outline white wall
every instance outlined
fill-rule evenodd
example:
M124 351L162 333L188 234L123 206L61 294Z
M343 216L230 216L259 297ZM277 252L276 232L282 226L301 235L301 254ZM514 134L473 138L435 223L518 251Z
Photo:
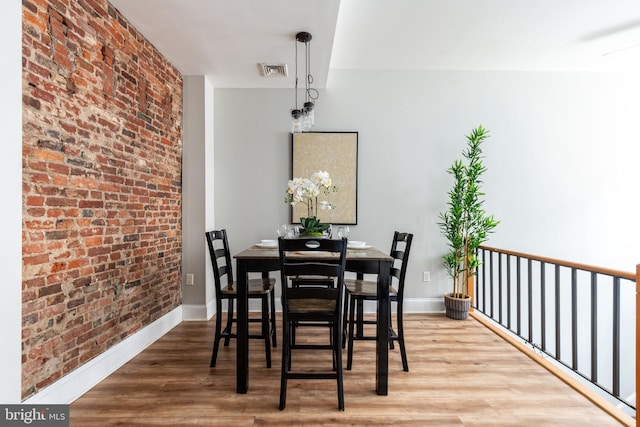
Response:
M182 232L183 242L182 265L182 279L183 311L185 319L207 319L213 314L208 308L208 303L214 299L213 287L207 267L208 257L204 232L210 228L213 220L213 148L214 144L213 133L213 87L205 76L183 76L183 161L182 182L183 186L182 201ZM186 285L186 274L194 274L193 285Z
M388 248L393 230L411 231L415 234L407 281L407 298L438 299L450 286L440 260L447 247L436 224L438 212L444 210L451 179L445 172L453 160L460 157L469 130L482 123L493 134L485 146L487 209L503 222L487 244L508 249L633 271L640 260L640 232L635 221L638 198L640 145L634 127L640 107L640 79L634 74L511 72L362 71L331 70L328 89L322 90L316 105L317 131L359 131L359 151L358 226L352 227L352 238L368 241L381 248ZM216 89L215 122L215 177L216 223L230 230L232 250L239 250L261 238L274 237L277 224L288 220L287 208L282 201L290 168L288 111L293 98L291 90ZM422 283L423 270L431 271L431 283Z
M215 228L227 228L231 252L237 252L263 238L275 238L278 225L289 220L288 207L284 202L285 191L290 172L290 143L288 103L293 99L289 91L257 89L214 89L215 115L214 132L215 136L214 163Z
M214 91L213 86L206 76L204 80L205 118L205 124L204 163L205 167L203 179L205 183L204 196L204 202L205 216L204 231L209 231L215 229L215 221L214 208L215 204L214 191ZM210 264L210 257L207 249L204 254L205 274L205 303L207 306L207 311L206 318L208 319L215 314L215 295L213 270ZM201 229L200 235L203 234Z
M0 35L3 41L1 50L4 63L9 65L0 67L0 81L2 81L2 96L0 96L0 125L3 137L3 152L0 158L0 169L2 173L2 196L3 206L0 210L0 221L3 227L3 236L0 248L0 261L3 280L0 286L0 297L2 304L0 311L0 341L3 347L0 356L0 402L7 404L21 402L21 261L22 173L21 166L22 144L21 91L22 85L21 66L21 19L22 7L20 2L5 2L0 17Z

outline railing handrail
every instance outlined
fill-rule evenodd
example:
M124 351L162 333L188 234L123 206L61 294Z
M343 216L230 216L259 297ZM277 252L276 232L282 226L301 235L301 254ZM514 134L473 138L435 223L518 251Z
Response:
M627 272L608 268L573 262L536 255L529 254L515 251L496 248L482 245L478 248L494 252L530 259L536 261L559 265L565 267L574 268L606 275L615 276L631 280L636 280L636 272Z

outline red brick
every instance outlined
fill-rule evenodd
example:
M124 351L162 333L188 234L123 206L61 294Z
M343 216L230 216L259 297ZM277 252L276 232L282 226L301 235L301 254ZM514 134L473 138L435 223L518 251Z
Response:
M49 255L47 254L38 254L33 256L27 257L23 257L23 264L26 265L32 265L45 264L49 262Z
M29 206L43 206L45 198L42 196L35 195L31 195L26 198L26 205Z
M51 103L54 103L56 98L54 97L56 96L51 93L47 92L38 88L33 88L31 91L31 95L35 98L41 100Z
M23 245L22 250L23 255L28 254L38 254L43 252L45 247L45 245L41 243L35 243L33 244L27 244Z

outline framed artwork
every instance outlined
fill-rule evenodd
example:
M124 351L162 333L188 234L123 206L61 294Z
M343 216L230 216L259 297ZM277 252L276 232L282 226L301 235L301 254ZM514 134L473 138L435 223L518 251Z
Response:
M333 184L338 190L327 195L319 194L318 201L326 200L335 206L332 210L318 210L318 217L322 223L353 225L357 224L357 163L358 132L305 132L292 134L292 177L310 178L312 174L320 170L328 172ZM299 218L308 216L306 206L298 204L291 208L291 223L300 223Z

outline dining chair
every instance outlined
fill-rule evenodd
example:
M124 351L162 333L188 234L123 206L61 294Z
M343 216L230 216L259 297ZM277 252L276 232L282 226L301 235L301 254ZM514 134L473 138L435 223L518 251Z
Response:
M216 315L215 334L210 367L215 367L220 341L225 338L224 346L228 346L231 338L237 338L237 334L232 331L233 323L237 322L234 312L234 303L237 299L237 289L233 277L232 261L229 248L227 233L225 229L206 232L205 233L214 274L214 281L216 301ZM270 278L268 272L263 272L261 278L252 278L248 280L248 299L261 299L261 318L250 318L249 322L261 322L261 334L249 334L249 338L264 339L265 345L266 367L271 368L271 344L276 348L276 326L275 303L275 278ZM222 305L225 299L228 303L226 325L222 330Z
M279 254L281 271L283 332L280 401L279 407L282 411L286 405L287 385L288 379L335 379L337 383L338 401L338 409L344 411L342 353L342 303L344 291L344 272L346 261L346 237L339 240L323 239L287 239L279 238ZM306 342L293 342L292 335L295 325L301 322L325 323L331 326L330 343ZM332 370L321 370L317 364L300 368L296 362L296 371L292 370L292 351L297 349L314 350L331 350L331 358ZM323 277L316 287L308 282L303 286L293 286L292 279L299 280L306 277L311 278ZM334 286L326 286L326 280L333 280Z
M405 347L403 321L403 302L405 278L413 234L395 231L391 246L390 255L394 260L391 269L391 281L389 291L390 304L394 302L397 304L397 333L393 328L391 320L391 306L389 310L389 324L390 331L389 347L394 350L394 341L398 341L403 365L403 371L409 371ZM353 346L355 340L375 340L376 336L364 335L364 324L376 324L376 320L364 320L363 306L365 301L377 301L377 282L373 280L364 280L363 273L357 273L356 279L345 279L345 295L344 310L345 324L349 326L346 338L348 342L347 371L351 369L353 357ZM353 331L357 325L357 331Z

